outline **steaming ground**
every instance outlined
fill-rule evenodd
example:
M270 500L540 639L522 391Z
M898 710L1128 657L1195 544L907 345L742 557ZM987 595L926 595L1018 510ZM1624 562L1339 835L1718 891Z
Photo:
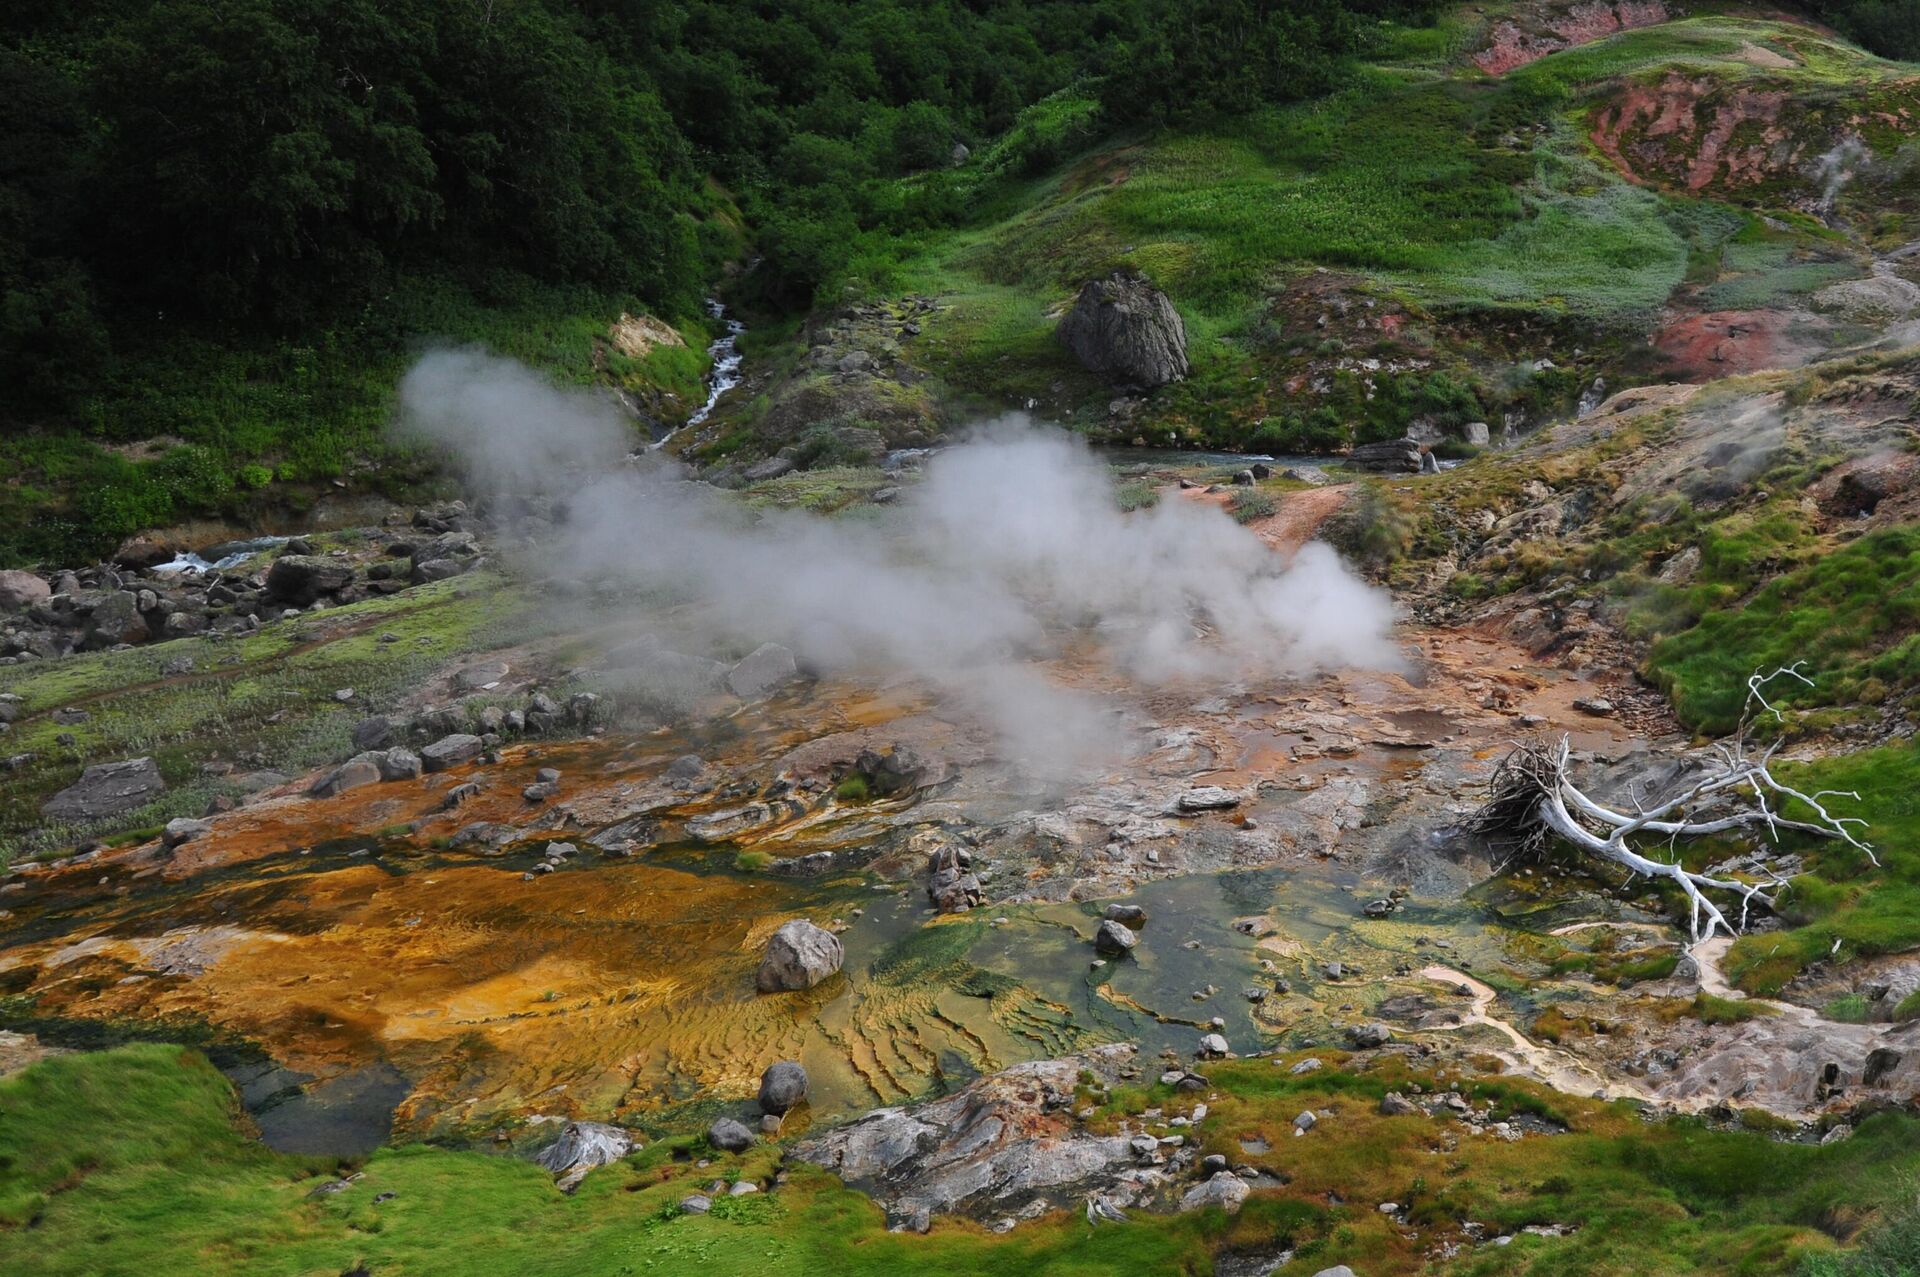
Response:
M754 516L724 494L653 458L629 456L630 427L601 396L557 388L518 363L471 350L424 356L401 383L402 431L449 451L479 490L494 497L561 496L565 513L546 570L630 595L695 601L717 647L782 642L808 667L825 674L924 678L972 707L1000 729L1017 755L1056 760L1107 747L1110 717L1097 702L1048 683L1033 663L1089 638L1116 669L1144 684L1284 679L1339 668L1396 667L1391 599L1351 575L1328 547L1309 544L1287 564L1217 508L1173 501L1129 515L1117 509L1106 470L1079 439L1016 415L988 422L928 462L925 479L878 519L856 522L785 511ZM642 608L630 624L637 638L652 617Z

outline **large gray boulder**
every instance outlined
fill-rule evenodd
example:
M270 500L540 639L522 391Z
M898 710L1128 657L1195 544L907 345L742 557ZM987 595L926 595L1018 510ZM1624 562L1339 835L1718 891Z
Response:
M769 941L756 977L756 986L762 993L812 988L839 971L844 961L844 947L835 935L803 919L795 919L782 925Z
M117 591L101 597L90 615L86 646L99 650L121 644L138 644L146 641L151 635L150 627L138 608L138 596L131 592Z
M768 1067L762 1075L757 1099L763 1112L783 1115L805 1098L809 1085L809 1078L803 1066L794 1061L778 1061Z
M75 784L57 793L42 806L42 814L55 821L84 821L122 814L141 806L166 790L166 785L153 758L140 758L89 766Z
M319 798L330 797L359 788L379 783L383 779L380 766L381 754L366 752L355 756L316 780L309 788L309 795Z
M300 607L309 606L323 596L337 593L353 581L354 571L351 565L322 557L302 555L285 555L274 560L265 581L265 594L274 601Z
M33 573L20 570L0 571L0 611L13 611L22 610L47 601L53 592L47 582Z
M1084 284L1072 310L1061 320L1056 335L1082 365L1116 385L1153 388L1184 378L1189 370L1183 320L1166 295L1139 274L1123 271Z
M533 1159L556 1176L557 1186L564 1191L572 1191L590 1170L626 1157L636 1147L632 1135L623 1128L599 1122L569 1122L556 1140Z

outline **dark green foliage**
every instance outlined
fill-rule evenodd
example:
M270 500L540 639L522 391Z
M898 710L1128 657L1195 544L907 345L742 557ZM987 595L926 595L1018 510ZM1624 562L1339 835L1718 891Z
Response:
M1847 36L1874 52L1886 57L1908 60L1920 60L1920 5L1910 0L1809 0L1803 7Z

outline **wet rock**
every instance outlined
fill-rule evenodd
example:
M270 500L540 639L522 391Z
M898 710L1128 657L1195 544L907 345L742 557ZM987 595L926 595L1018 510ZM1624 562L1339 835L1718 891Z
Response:
M0 611L21 611L34 606L46 603L51 597L52 591L48 583L33 573L21 570L0 570Z
M568 1122L555 1142L535 1156L536 1163L553 1173L558 1187L564 1191L572 1191L590 1171L623 1158L634 1150L635 1142L628 1130L608 1124L595 1122Z
M1215 786L1206 786L1185 791L1175 799L1175 809L1183 814L1234 808L1242 802L1240 795L1230 790Z
M871 749L863 750L855 759L852 771L866 781L870 794L876 797L888 797L909 791L915 787L924 771L924 767L917 755L905 747L895 746L884 754Z
M979 877L970 871L970 857L965 850L949 843L938 848L930 855L928 892L929 900L937 911L944 913L962 912L979 905L984 897Z
M1057 337L1084 367L1118 385L1154 388L1185 377L1189 371L1184 323L1167 296L1139 274L1123 271L1084 284L1072 310L1059 322Z
M1190 1211L1218 1205L1229 1214L1237 1214L1251 1192L1249 1185L1238 1176L1227 1170L1220 1170L1205 1181L1189 1190L1180 1201L1181 1211Z
M1111 957L1121 956L1130 952L1138 943L1138 938L1131 929L1120 923L1109 919L1101 921L1094 937L1095 952Z
M768 1067L761 1077L758 1094L758 1101L763 1112L782 1116L805 1099L809 1085L809 1078L803 1066L794 1061L778 1061Z
M471 760L482 752L484 745L479 737L464 733L456 733L445 736L419 751L426 772L439 772Z
M89 766L74 784L54 795L41 808L43 815L54 821L88 821L121 814L143 805L166 790L166 785L152 757L139 758Z
M743 1123L733 1118L720 1118L711 1124L707 1132L708 1142L716 1149L734 1153L743 1152L757 1140L754 1132Z
M794 680L799 675L793 652L782 646L768 642L734 665L726 676L727 687L741 699L757 699Z
M265 595L272 601L298 607L306 607L326 596L337 594L352 582L355 572L350 564L326 558L303 555L284 555L274 560L265 580Z
M1103 911L1103 918L1131 929L1141 928L1147 923L1148 917L1146 910L1139 905L1121 904L1108 904Z
M796 919L783 924L769 941L756 976L756 986L762 993L812 988L839 971L844 961L844 949L836 936L803 919Z

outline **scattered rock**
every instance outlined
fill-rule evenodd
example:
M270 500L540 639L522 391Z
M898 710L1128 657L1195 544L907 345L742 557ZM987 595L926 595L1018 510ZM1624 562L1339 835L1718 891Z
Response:
M162 830L161 840L164 847L172 849L192 840L204 836L211 831L211 824L203 820L197 820L183 817L169 821Z
M1423 1111L1398 1092L1388 1092L1383 1098L1379 1107L1380 1114L1386 1116L1403 1116L1419 1114Z
M426 772L439 772L468 761L476 757L482 752L484 745L480 738L471 734L455 733L444 737L425 747L419 752Z
M1146 910L1139 905L1119 904L1108 904L1102 913L1105 920L1114 922L1131 929L1141 928L1147 923L1148 917Z
M1175 801L1176 810L1183 813L1191 813L1227 809L1238 806L1241 801L1240 795L1230 790L1215 786L1207 786L1189 790L1179 795Z
M326 798L358 788L378 783L383 779L382 768L383 755L369 752L357 755L324 775L309 788L309 795L319 798Z
M1202 1183L1193 1187L1183 1197L1180 1204L1181 1211L1190 1211L1218 1205L1229 1214L1237 1214L1251 1192L1249 1185L1237 1175L1228 1170L1220 1170Z
M337 594L353 581L354 570L350 564L325 558L303 555L284 555L273 561L265 582L265 594L271 600L297 607L307 607L324 596Z
M1111 957L1121 956L1131 951L1138 943L1138 938L1132 930L1117 921L1109 919L1101 921L1094 937L1095 952Z
M53 592L47 582L33 573L21 570L0 570L0 611L20 611L47 602Z
M1371 1049L1386 1045L1393 1037L1392 1030L1386 1025L1374 1022L1349 1027L1345 1032L1345 1036L1355 1049Z

